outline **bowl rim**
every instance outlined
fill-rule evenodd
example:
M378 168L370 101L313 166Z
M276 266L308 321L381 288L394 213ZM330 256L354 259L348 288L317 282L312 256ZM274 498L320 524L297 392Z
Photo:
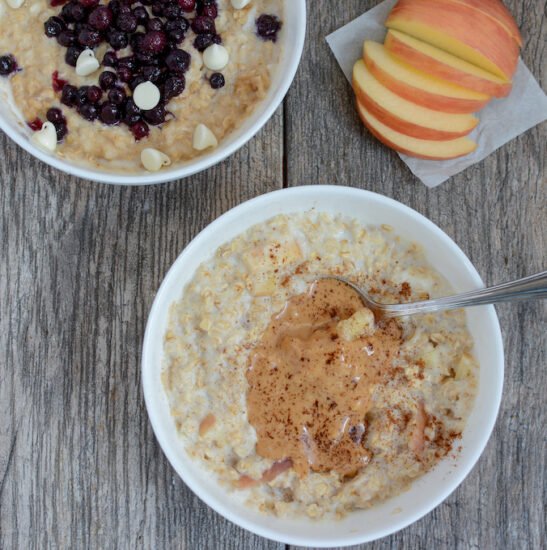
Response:
M493 390L495 395L491 416L486 421L482 431L484 435L465 466L460 466L446 483L446 488L439 497L433 499L423 508L407 513L405 520L394 520L393 525L373 534L358 534L347 536L334 544L330 540L324 543L297 535L280 535L278 530L262 527L240 516L235 507L202 493L199 481L190 473L184 471L178 463L178 459L168 443L158 404L152 390L153 382L158 366L154 361L154 348L157 344L152 335L154 322L165 310L161 304L170 282L187 258L210 234L218 231L224 224L244 215L245 211L263 203L269 203L275 196L284 195L287 200L293 195L308 191L327 194L332 192L349 196L357 194L374 199L413 216L429 230L434 232L451 246L477 285L485 285L476 269L461 248L437 225L420 213L398 201L380 194L359 188L335 185L306 185L276 190L243 202L218 217L195 236L183 249L166 274L154 299L147 322L143 342L141 366L141 383L148 415L156 438L164 454L177 474L196 496L216 512L239 527L270 540L284 544L318 548L345 547L371 542L396 533L421 519L435 509L457 489L476 465L489 441L499 414L503 390L505 357L501 330L498 317L494 306L482 306L487 313L489 322L495 335L495 346L499 362ZM177 298L172 297L167 303L172 304ZM271 216L275 216L276 212L272 211Z
M0 115L0 128L10 138L27 152L44 163L65 173L74 176L90 181L114 185L140 186L165 183L185 178L203 171L223 161L249 142L263 127L270 119L281 104L294 80L302 56L307 28L306 5L306 0L289 0L296 6L298 22L297 33L294 50L291 54L286 56L287 64L283 69L283 76L276 91L264 106L263 111L252 126L231 143L193 161L189 161L186 165L167 171L129 175L123 175L92 170L64 160L55 155L47 153L36 146L26 137L17 131Z

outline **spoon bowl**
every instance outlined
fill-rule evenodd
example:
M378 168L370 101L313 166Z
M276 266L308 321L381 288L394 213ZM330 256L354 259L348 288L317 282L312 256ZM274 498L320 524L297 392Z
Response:
M372 311L377 319L400 317L418 314L430 313L481 305L505 302L512 302L547 298L547 270L543 272L524 278L494 286L446 297L417 302L397 304L382 304L371 298L364 290L345 278L337 276L327 276L322 278L336 280L349 286L358 293L366 307Z

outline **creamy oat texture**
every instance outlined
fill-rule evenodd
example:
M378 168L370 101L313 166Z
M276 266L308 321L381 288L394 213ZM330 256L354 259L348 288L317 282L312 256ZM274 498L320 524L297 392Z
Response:
M423 315L398 321L402 341L389 375L374 383L370 397L370 408L362 423L367 427L362 441L371 459L356 475L347 476L336 471L298 474L289 459L270 461L257 454L257 433L249 422L247 406L249 357L272 320L292 297L305 293L318 276L329 274L345 276L369 291L372 296L383 302L401 302L445 295L451 290L445 280L428 264L420 246L397 237L389 226L365 227L355 220L312 211L304 214L280 215L256 226L219 248L210 260L202 264L184 290L182 298L172 306L165 341L165 360L163 379L177 428L190 456L214 473L222 485L246 497L248 504L267 513L283 516L305 514L315 519L325 515L341 517L355 509L365 508L400 492L455 448L473 405L477 387L478 366L472 354L473 342L462 311ZM354 328L368 325L363 319L343 325L349 339Z
M146 148L155 148L168 155L173 163L188 161L209 151L196 151L192 145L193 131L199 123L211 129L220 143L249 117L268 92L274 72L282 54L283 28L276 43L262 40L256 36L255 20L261 13L275 14L283 21L283 0L254 0L245 8L236 11L229 0L218 0L219 10L216 26L230 55L230 60L223 72L227 86L218 90L213 90L206 78L213 72L203 68L202 54L193 47L194 34L190 32L180 47L192 55L190 70L186 73L186 90L167 104L167 110L173 113L175 118L158 127L150 126L150 136L137 143L126 125L106 126L99 121L89 122L79 116L76 111L60 104L60 93L55 93L52 87L52 72L59 71L59 77L76 86L96 85L101 69L87 77L77 76L74 68L64 62L66 49L58 45L54 38L45 37L43 24L50 16L58 14L61 6L53 8L48 0L26 0L20 9L12 9L0 0L0 55L13 54L22 70L9 77L14 102L26 122L38 117L45 121L45 114L50 107L60 107L67 120L69 132L64 141L58 145L56 155L66 160L91 167L117 171L142 171L140 160L141 151ZM101 59L109 47L104 43L96 49L96 58ZM130 48L118 52L119 57L130 54Z

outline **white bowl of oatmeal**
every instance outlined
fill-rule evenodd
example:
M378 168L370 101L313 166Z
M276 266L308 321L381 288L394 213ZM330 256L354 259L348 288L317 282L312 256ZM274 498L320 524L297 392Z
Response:
M283 99L295 75L303 49L306 24L305 0L252 0L248 2L225 0L139 0L127 4L126 0L52 0L25 1L10 0L9 4L0 4L0 128L19 145L47 164L82 178L113 184L134 185L154 184L184 178L217 164L235 152L254 136L273 114Z
M215 221L190 243L167 274L150 313L143 346L143 387L149 416L158 441L177 473L202 500L229 520L257 534L287 544L320 547L348 546L378 539L415 522L436 507L464 480L479 458L493 429L502 394L504 359L499 323L493 306L446 314L408 318L393 325L372 322L348 291L330 287L317 277L331 274L346 275L383 301L411 300L477 288L484 283L466 256L444 232L417 212L389 198L358 189L329 186L309 186L278 191L241 204Z

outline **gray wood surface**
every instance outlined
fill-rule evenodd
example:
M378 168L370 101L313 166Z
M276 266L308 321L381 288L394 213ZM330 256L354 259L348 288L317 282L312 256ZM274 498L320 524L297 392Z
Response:
M183 247L216 216L247 199L287 185L331 183L367 188L395 198L427 215L457 241L489 284L546 269L546 125L537 127L439 188L429 191L411 175L396 155L370 138L356 119L350 91L324 41L325 36L378 2L361 0L309 2L309 26L306 49L298 75L281 109L251 143L223 164L187 180L149 188L120 188L91 183L66 176L41 164L0 134L0 549L67 548L280 549L284 546L256 537L229 523L201 503L175 475L156 443L147 418L140 383L140 350L147 314L162 278ZM544 303L499 307L507 357L505 391L500 417L486 451L471 475L448 500L417 524L365 548L539 549L545 546L547 381ZM545 89L546 85L544 1L507 1L526 37L523 57Z

